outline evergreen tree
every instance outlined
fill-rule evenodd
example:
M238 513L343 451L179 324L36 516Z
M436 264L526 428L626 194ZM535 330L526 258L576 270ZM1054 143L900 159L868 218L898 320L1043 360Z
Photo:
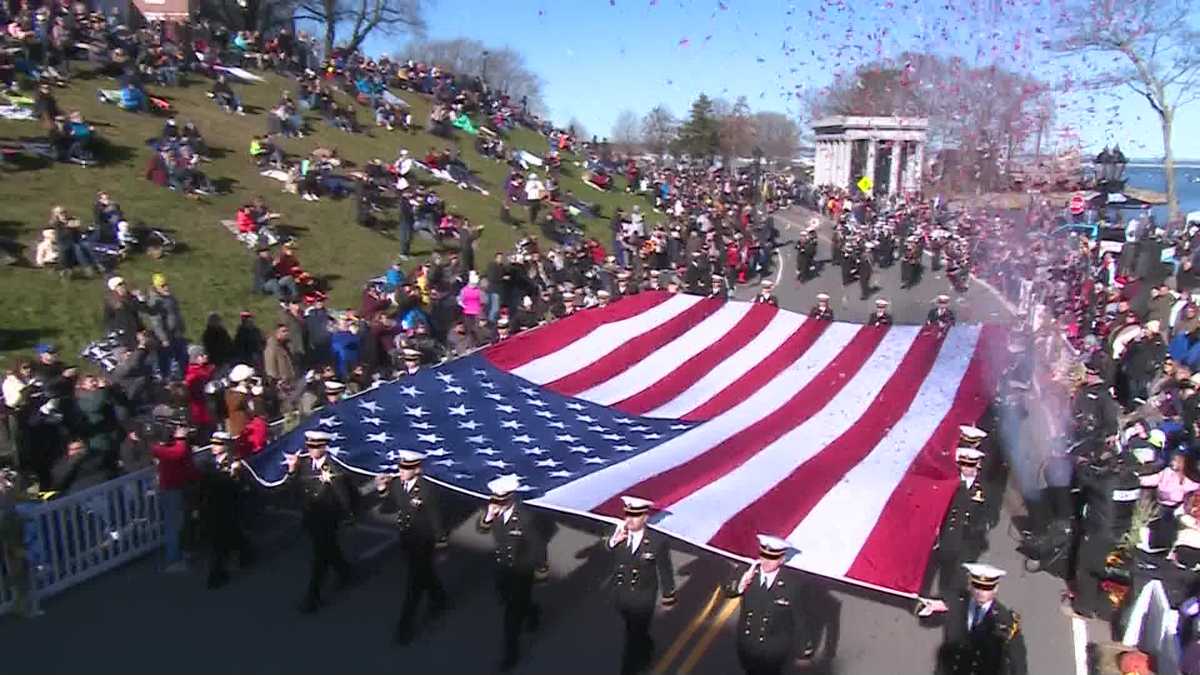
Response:
M720 141L720 120L714 115L713 102L707 95L702 93L692 104L688 120L681 125L677 141L678 150L686 153L695 158L711 158L719 151Z

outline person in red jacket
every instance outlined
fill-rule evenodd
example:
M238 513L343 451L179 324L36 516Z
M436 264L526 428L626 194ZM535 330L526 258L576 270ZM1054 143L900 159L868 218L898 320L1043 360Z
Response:
M189 363L185 371L184 384L187 392L188 404L188 416L192 426L204 433L210 432L214 424L214 420L207 404L207 397L206 388L211 380L215 370L215 366L209 362L208 355L200 345L193 345L188 348Z
M182 534L187 512L187 493L199 475L192 461L192 452L188 439L190 429L185 423L175 426L171 440L154 444L151 449L157 463L159 489L158 493L164 522L166 571L171 573L186 571L182 548Z
M269 425L267 419L261 415L256 415L250 419L235 441L234 454L240 459L244 459L261 451L269 441Z

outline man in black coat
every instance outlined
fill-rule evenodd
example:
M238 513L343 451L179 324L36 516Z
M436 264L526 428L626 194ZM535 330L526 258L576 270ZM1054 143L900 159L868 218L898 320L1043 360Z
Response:
M811 623L806 615L800 585L784 578L781 570L790 547L785 540L772 536L760 534L759 539L759 558L749 569L729 582L724 589L728 597L742 597L737 633L737 654L742 667L748 675L777 675L783 671L796 647L799 651L798 658L810 659L815 650L810 629Z
M918 615L926 617L936 613L944 613L944 641L938 655L938 675L1026 675L1028 671L1026 653L1019 615L996 600L996 589L1004 571L986 564L964 563L971 590L951 594L941 600L920 598Z
M868 325L873 326L890 326L893 322L893 318L888 310L889 306L889 301L883 298L880 298L875 301L875 312L868 318Z
M649 666L653 656L654 647L650 632L650 625L660 592L664 608L675 604L675 582L665 538L658 534L649 532L645 527L652 502L638 497L622 496L625 518L607 540L607 548L613 552L614 562L612 581L617 608L625 621L625 638L622 656L621 674L626 675L642 672Z
M434 569L434 554L436 549L446 545L446 537L434 490L422 476L421 464L425 456L421 453L407 450L397 452L398 472L395 476L379 476L376 481L376 488L380 495L385 495L389 505L393 507L407 566L407 590L400 618L394 632L397 643L406 644L412 641L415 628L414 624L422 596L429 594L431 619L436 620L445 610L447 602L445 590Z
M942 524L934 553L934 559L937 565L939 589L943 595L948 596L961 590L963 577L960 568L964 561L975 560L982 551L987 531L987 517L986 512L989 496L978 471L984 453L976 448L961 447L955 452L960 476Z
M230 453L233 440L229 434L219 431L211 435L211 458L201 466L202 513L212 548L212 555L207 585L211 590L228 584L229 575L226 569L226 563L231 553L237 551L240 566L244 569L254 563L254 555L240 522L239 504L243 485L241 462Z
M321 607L321 587L330 567L335 568L343 587L353 580L352 570L344 556L337 539L337 529L340 521L352 513L352 498L349 486L343 471L328 455L329 433L315 430L305 431L306 452L286 455L288 481L297 483L303 503L302 524L312 543L313 565L306 595L300 607L301 613L313 613Z
M869 297L873 290L872 279L873 270L872 259L872 245L867 245L863 251L859 254L857 265L857 271L860 288L861 299L865 300Z
M532 601L532 589L537 571L546 566L546 545L530 513L515 500L520 484L516 476L509 474L487 483L491 495L488 506L476 522L479 533L491 533L495 544L496 588L504 609L503 620L503 655L498 668L505 673L514 667L519 659L519 637L522 629L535 630L540 622L540 608Z

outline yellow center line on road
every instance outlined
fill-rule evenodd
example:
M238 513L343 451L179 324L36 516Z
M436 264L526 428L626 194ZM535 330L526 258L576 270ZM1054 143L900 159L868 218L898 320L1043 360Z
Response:
M692 619L684 630L679 635L659 660L652 671L653 675L660 675L665 672L671 663L701 625L707 616L717 603L721 596L721 590L719 587L714 589L708 601Z
M678 671L678 675L688 675L707 651L711 643L726 621L740 606L740 598L732 598L727 600L725 604L697 643L695 647L681 665Z

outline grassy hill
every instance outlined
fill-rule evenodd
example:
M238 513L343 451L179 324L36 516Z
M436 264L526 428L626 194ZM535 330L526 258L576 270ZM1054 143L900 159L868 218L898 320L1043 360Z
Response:
M237 206L256 195L264 196L299 242L298 254L305 268L329 281L331 307L357 306L362 282L381 273L400 251L396 238L355 225L352 200L311 202L281 192L281 183L259 175L247 152L251 136L266 131L265 110L295 83L271 74L265 83L235 86L250 115L225 115L205 95L210 81L194 77L186 88L151 88L151 93L172 101L180 121L194 121L213 150L213 161L203 168L222 189L222 194L194 201L143 179L143 170L152 150L145 142L161 133L164 116L128 113L96 101L96 88L114 88L114 81L85 75L55 93L63 111L81 110L107 144L100 165L91 167L24 161L0 174L0 236L19 240L32 249L53 205L60 204L86 222L91 220L91 205L96 191L109 191L132 223L139 221L171 231L183 250L158 261L139 256L123 262L117 271L135 288L147 289L152 272L166 272L185 312L189 337L197 339L209 312L219 311L230 326L242 308L258 312L262 326L272 323L278 309L270 298L250 294L251 254L217 222L232 218ZM82 346L99 335L104 280L63 280L52 270L5 267L0 274L0 362L7 362L41 340L55 340L72 361ZM462 159L484 181L491 197L440 183L436 188L452 210L486 226L478 246L477 264L484 265L495 250L507 250L525 232L499 221L501 187L508 168L475 152L472 137L456 131ZM421 131L412 134L375 129L370 111L359 107L359 120L369 132L353 135L330 128L314 114L307 119L315 134L282 142L289 155L305 154L320 145L337 147L342 157L360 165L376 157L391 162L403 146L417 156L452 143ZM561 188L601 205L606 216L618 205L628 209L636 199L622 193L601 193L579 181L580 170L565 161ZM43 135L37 123L0 120L0 138L7 141ZM508 134L509 145L542 154L547 146L543 136L521 128ZM429 101L420 95L403 93L419 126L427 120ZM598 219L583 219L588 232L607 242L607 224ZM412 266L431 251L432 243L417 238ZM523 219L524 208L513 212Z

